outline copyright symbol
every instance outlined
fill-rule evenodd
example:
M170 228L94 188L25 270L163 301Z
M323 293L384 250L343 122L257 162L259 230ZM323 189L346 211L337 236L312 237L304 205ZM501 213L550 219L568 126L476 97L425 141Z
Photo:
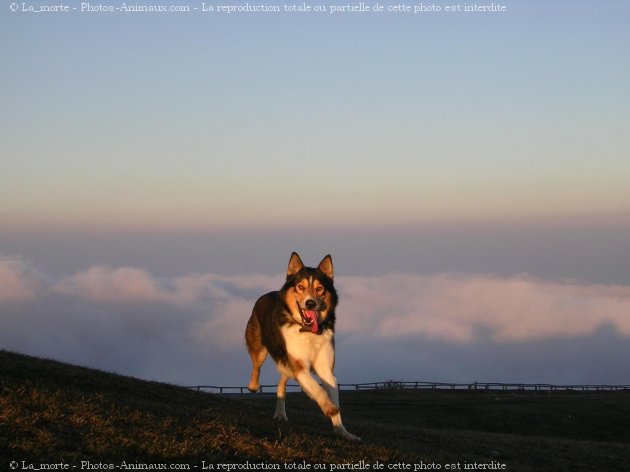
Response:
M13 470L17 469L19 464L15 461L11 461L13 462L10 462L10 468Z
M18 4L16 3L11 3L9 7L11 11L15 12L16 11L18 10ZM11 462L12 469L13 468L17 468L17 463L13 462ZM15 467L13 467L13 464L15 464Z

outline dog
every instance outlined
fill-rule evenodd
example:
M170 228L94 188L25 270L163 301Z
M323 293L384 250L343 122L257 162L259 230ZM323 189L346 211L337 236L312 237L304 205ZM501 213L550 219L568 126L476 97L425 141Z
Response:
M285 283L281 289L261 296L256 302L246 327L245 340L253 366L248 388L252 393L260 389L259 377L261 368L269 353L275 362L280 375L277 389L276 408L273 418L280 421L287 421L285 406L286 386L289 379L295 379L310 398L317 403L324 415L330 417L336 436L357 442L361 439L346 430L342 422L339 404L337 382L333 372L335 360L334 336L335 312L338 296L333 283L333 263L330 255L325 256L317 268L305 267L298 254L293 252L289 261ZM315 372L323 384L323 389L311 375L311 371Z

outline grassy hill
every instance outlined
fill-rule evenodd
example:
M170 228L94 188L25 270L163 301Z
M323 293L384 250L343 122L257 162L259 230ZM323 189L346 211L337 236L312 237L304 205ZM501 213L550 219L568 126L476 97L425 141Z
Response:
M64 462L80 470L86 463L117 466L173 464L192 470L207 470L221 463L249 463L249 468L280 464L281 469L306 470L339 470L343 464L364 464L363 470L374 470L377 460L387 470L396 465L401 470L468 470L553 471L630 471L630 392L586 393L532 393L384 390L341 393L344 422L350 431L364 438L359 445L335 439L329 423L303 394L289 394L287 401L288 425L272 422L274 399L266 395L226 398L153 382L148 382L46 360L0 351L0 470L13 462L21 471L23 466Z

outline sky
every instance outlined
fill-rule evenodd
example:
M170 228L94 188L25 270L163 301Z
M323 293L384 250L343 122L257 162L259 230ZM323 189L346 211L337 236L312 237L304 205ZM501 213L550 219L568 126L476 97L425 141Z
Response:
M66 3L79 9L63 13L31 13L21 10L44 2L6 3L0 13L0 347L178 384L246 384L249 368L241 333L257 296L281 285L290 253L296 249L311 266L332 253L340 295L337 372L340 381L406 380L630 383L627 364L630 329L630 48L630 5L624 1L536 1L504 1L505 13L447 13L444 7L457 2L431 2L443 9L433 13L202 13L202 2L164 2L198 9L185 13L80 12L80 1ZM267 382L276 382L270 363L263 373ZM312 1L306 4L328 7L345 3Z

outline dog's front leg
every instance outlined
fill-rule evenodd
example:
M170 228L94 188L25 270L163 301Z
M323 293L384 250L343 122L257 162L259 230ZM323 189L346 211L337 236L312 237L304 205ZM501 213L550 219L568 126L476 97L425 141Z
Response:
M297 361L294 363L293 376L300 385L306 394L317 403L324 415L332 417L340 413L337 405L331 401L325 390L317 383L310 373L310 366L305 361Z
M360 438L348 432L343 425L339 405L339 395L337 382L332 370L333 361L333 357L326 358L326 356L323 356L318 359L314 366L315 371L320 378L328 395L332 402L336 405L338 412L337 414L331 416L333 427L336 435L352 441L360 441Z
M286 413L285 405L286 389L287 382L289 378L286 374L281 374L281 376L277 388L277 392L276 407L275 412L273 418L279 421L288 421Z

